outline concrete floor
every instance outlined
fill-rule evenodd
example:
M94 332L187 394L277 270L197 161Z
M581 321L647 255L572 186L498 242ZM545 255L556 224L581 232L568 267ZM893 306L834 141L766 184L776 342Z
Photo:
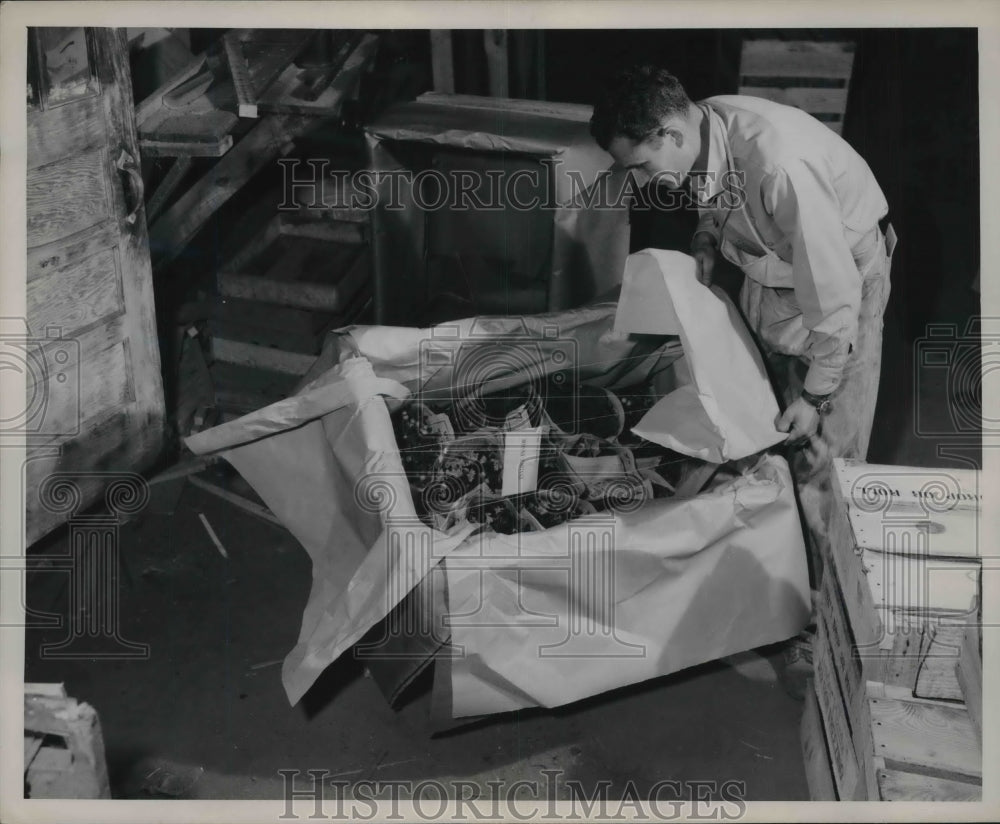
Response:
M612 781L612 798L630 778L639 792L661 779L746 782L748 798L801 799L808 797L796 734L801 707L776 684L749 681L727 666L709 665L552 711L518 712L436 736L429 720L430 683L418 683L399 711L389 708L373 680L348 656L332 666L300 705L290 708L280 682L280 664L253 669L259 663L282 659L294 644L310 583L309 559L286 532L234 509L228 504L189 485L173 515L148 514L121 531L126 570L119 587L123 637L151 645L148 660L27 661L27 681L64 681L68 693L97 707L102 722L113 789L120 798L177 793L188 798L281 798L280 769L322 769L348 780L408 778L543 779L541 769L560 768L587 787L601 780ZM32 607L60 610L68 597L57 573L43 573L33 587ZM29 630L28 653L65 636L64 629ZM205 514L230 556L226 561L214 547L196 515ZM174 788L162 789L164 772L176 778Z
M63 681L69 694L92 704L100 712L114 796L237 799L282 798L281 769L324 769L337 780L459 778L478 781L532 779L544 782L543 770L557 768L592 792L598 781L611 781L610 798L619 797L630 780L640 794L658 780L744 782L747 800L798 800L808 798L797 733L802 707L774 681L754 681L721 664L711 664L604 695L559 710L518 712L436 736L429 720L430 693L427 678L416 684L401 709L390 709L373 681L348 657L331 667L299 706L289 707L280 680L279 662L295 643L310 584L309 559L288 533L188 485L171 515L149 511L120 529L123 565L119 586L122 636L151 647L145 661L40 660L39 645L65 637L65 628L32 628L27 631L26 681ZM969 441L966 437L921 437L912 426L914 404L922 404L939 430L950 420L951 392L941 376L914 378L913 349L890 310L886 323L883 389L870 457L872 462L933 466L963 465L959 458L941 454L939 446ZM64 574L38 571L29 578L29 607L48 612L65 612L68 595ZM957 290L941 308L940 320L959 322L976 308L975 294ZM35 549L36 554L65 553L66 533L58 531ZM197 517L203 512L228 550L228 561L216 550Z

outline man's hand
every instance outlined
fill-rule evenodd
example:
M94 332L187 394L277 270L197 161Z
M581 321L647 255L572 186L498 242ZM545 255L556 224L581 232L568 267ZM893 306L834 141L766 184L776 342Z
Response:
M801 444L810 439L817 433L820 420L820 414L816 408L799 396L776 420L775 425L779 431L789 432L785 442L793 445Z
M716 255L716 242L713 236L704 232L698 232L692 240L692 255L697 263L697 274L699 282L707 287L711 286Z

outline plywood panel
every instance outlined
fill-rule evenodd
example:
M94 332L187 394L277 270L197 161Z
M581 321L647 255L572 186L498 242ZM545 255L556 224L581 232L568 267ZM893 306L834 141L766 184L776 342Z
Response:
M54 241L96 225L112 213L105 178L106 173L105 154L102 149L70 157L30 171L27 178L27 244L29 248Z
M74 104L35 114L28 121L29 170L61 160L69 154L103 146L107 143L107 129L103 114L103 105L100 98L94 97Z
M837 801L837 795L819 707L814 688L810 685L806 695L800 731L800 738L810 799L814 801Z
M878 772L880 794L883 801L948 801L955 802L982 801L982 784L964 782L933 776L886 768Z
M974 730L967 711L961 706L956 707L925 701L908 701L891 698L870 698L869 702L873 725L873 736L877 755L886 759L981 777L981 753Z
M35 281L28 293L27 309L34 328L39 331L52 327L62 327L64 334L84 331L92 325L124 311L124 301L121 274L116 248L107 248L71 265L50 270Z

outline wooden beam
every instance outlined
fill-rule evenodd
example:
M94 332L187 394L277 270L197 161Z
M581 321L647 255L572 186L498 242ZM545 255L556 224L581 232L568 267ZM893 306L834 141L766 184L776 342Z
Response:
M484 47L486 56L490 95L494 97L506 98L510 96L509 91L509 73L508 40L506 29L484 30Z
M291 151L293 138L303 132L315 119L309 117L276 115L263 118L201 179L190 188L151 228L149 234L150 251L154 268L161 267L178 256L184 248L220 207L225 203L270 161Z
M190 169L193 162L190 156L180 156L175 159L171 167L149 200L146 206L147 223L152 223L164 208L171 195L175 192L177 188Z
M452 35L451 30L431 30L430 34L433 90L443 93L454 93L455 89L454 78L454 65Z

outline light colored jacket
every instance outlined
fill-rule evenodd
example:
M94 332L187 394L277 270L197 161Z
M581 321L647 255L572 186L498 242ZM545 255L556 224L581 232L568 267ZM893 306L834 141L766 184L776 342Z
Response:
M699 103L710 119L706 175L691 181L700 216L697 231L712 234L724 256L741 267L749 278L778 293L762 303L755 319L758 333L770 348L809 359L805 389L820 396L834 391L856 336L863 289L859 264L878 240L877 224L889 211L886 200L866 161L845 141L824 124L800 110L758 98L743 96L716 96Z

